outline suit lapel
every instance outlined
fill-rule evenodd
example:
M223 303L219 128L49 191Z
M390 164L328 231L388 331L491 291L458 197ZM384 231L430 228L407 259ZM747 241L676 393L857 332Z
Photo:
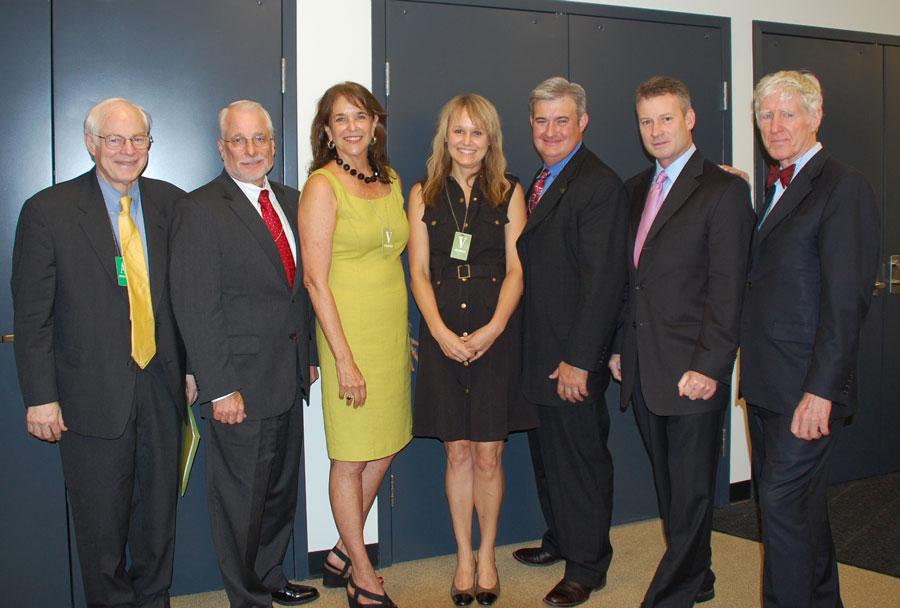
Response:
M253 236L286 285L287 281L280 255L273 239L260 215L244 193L224 170L219 179L223 191L223 195L232 211L247 228Z
M80 225L96 254L101 265L106 271L112 284L116 284L116 277L115 258L118 254L116 246L115 236L96 175L96 168L83 175L84 181L83 194L77 203L82 215L80 219ZM123 290L118 290L123 297L127 298L127 292Z
M695 151L687 162L666 196L663 203L652 224L646 240L648 242L652 240L662 227L685 203L699 185L698 178L703 173L703 158L699 151Z
M574 177L587 154L587 150L583 144L569 161L542 196L534 211L528 219L523 235L529 232L546 218L559 202L568 187L569 181ZM534 186L529 187L529 194Z
M754 240L760 242L764 240L778 224L786 218L806 197L812 189L812 182L820 173L828 156L824 150L819 150L792 180L763 223Z
M150 279L151 297L154 310L159 310L160 300L164 291L166 271L168 265L167 248L167 232L164 215L154 197L152 190L144 178L139 178L140 193L145 232L147 241L146 246L150 271Z

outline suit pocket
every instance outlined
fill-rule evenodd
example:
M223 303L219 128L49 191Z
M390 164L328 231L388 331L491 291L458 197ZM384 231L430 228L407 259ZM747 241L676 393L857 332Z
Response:
M817 329L815 325L802 324L779 322L773 322L769 328L768 334L772 339L787 342L795 342L810 345L814 343Z
M255 335L229 335L229 345L231 354L236 355L249 355L259 353L260 348L259 337Z

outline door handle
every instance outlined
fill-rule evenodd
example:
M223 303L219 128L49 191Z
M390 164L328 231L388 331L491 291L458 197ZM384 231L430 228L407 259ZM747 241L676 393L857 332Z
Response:
M890 285L889 292L892 295L896 295L900 294L900 255L895 254L890 256L889 277L889 281Z
M0 340L0 342L5 343L13 343L14 341L14 334L4 334Z

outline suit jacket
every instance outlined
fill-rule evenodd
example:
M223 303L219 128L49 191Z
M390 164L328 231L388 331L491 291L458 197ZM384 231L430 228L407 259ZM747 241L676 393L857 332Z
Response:
M743 397L751 404L790 416L805 391L844 406L837 413L849 413L856 409L856 369L860 328L870 303L879 256L880 220L873 190L863 175L834 159L822 149L797 174L753 238L751 262L741 328L741 385Z
M534 403L553 406L568 404L556 395L557 381L547 378L561 361L589 371L589 400L602 398L608 379L607 361L609 348L621 307L626 274L626 200L624 188L619 177L583 144L545 192L517 242L518 252L524 269L523 388L525 398Z
M705 401L679 397L677 383L688 369L701 373L724 385L730 385L738 342L740 317L751 236L755 222L748 185L743 180L722 170L695 151L670 189L645 241L638 268L634 267L632 254L645 202L655 171L655 165L632 178L625 184L630 202L628 241L629 290L616 350L622 354L622 385L620 406L625 409L632 398L637 372L647 409L658 415L692 414L723 408L729 400L729 392L721 385L712 399Z
M241 391L248 419L262 419L283 413L293 405L298 394L308 396L311 334L313 319L307 293L303 285L299 238L297 230L298 191L274 182L269 182L286 216L297 247L296 272L292 289L289 285L278 250L260 215L230 176L225 171L217 178L189 194L177 213L173 238L172 269L172 299L178 323L183 333L190 368L197 380L204 416L211 417L211 400L236 391Z
M117 254L116 241L94 168L79 177L43 190L24 203L17 227L11 280L15 314L15 347L18 375L26 407L59 400L67 428L81 434L111 439L121 435L131 412L137 367L131 357L131 328L127 289L117 284L115 261ZM169 299L168 252L171 219L177 202L185 193L170 183L141 177L139 183L145 227L151 296L155 320L157 351L156 357L173 401L159 407L171 407L183 403L183 358ZM152 361L148 369L157 369Z

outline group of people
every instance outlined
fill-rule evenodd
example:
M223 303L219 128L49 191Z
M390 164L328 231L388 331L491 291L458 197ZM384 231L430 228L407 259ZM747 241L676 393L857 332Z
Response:
M59 444L89 606L168 606L174 548L179 422L196 400L204 416L210 524L226 593L232 606L297 605L316 599L318 590L288 581L282 568L297 502L303 403L321 371L331 506L340 539L324 560L324 586L346 588L348 606L395 606L367 555L362 528L391 460L414 436L439 438L447 449L446 492L458 549L449 598L454 605L493 605L501 593L494 552L504 487L502 449L509 432L528 430L538 496L547 527L540 546L517 549L513 557L531 567L565 561L564 577L543 598L551 606L577 606L605 585L613 551L609 536L614 491L606 390L611 377L622 383L620 408L631 406L651 463L667 547L641 606L688 607L715 597L710 538L718 447L737 349L741 346L741 390L749 406L753 471L763 519L765 607L840 607L841 603L825 498L829 458L844 420L856 408L855 357L877 265L879 221L872 190L862 175L828 156L816 138L822 118L822 88L809 73L780 72L764 77L753 92L757 126L773 165L763 208L757 219L741 172L706 160L692 143L696 117L686 85L671 77L653 77L637 87L635 108L641 139L654 164L625 183L581 141L589 121L585 89L559 76L542 81L529 95L532 140L542 165L526 189L508 172L498 112L486 98L473 93L456 96L441 109L424 177L410 189L406 210L399 177L387 162L387 114L369 90L349 81L330 87L319 101L310 139L314 159L302 193L267 179L275 155L274 131L268 113L256 101L235 101L218 115L223 174L191 193L143 176L152 140L148 113L126 99L107 99L88 111L83 138L96 166L82 176L44 190L25 203L16 234L13 268L17 363L30 434ZM412 395L404 253L407 249L411 291L421 314L416 390ZM473 548L472 513L478 517L480 544Z

